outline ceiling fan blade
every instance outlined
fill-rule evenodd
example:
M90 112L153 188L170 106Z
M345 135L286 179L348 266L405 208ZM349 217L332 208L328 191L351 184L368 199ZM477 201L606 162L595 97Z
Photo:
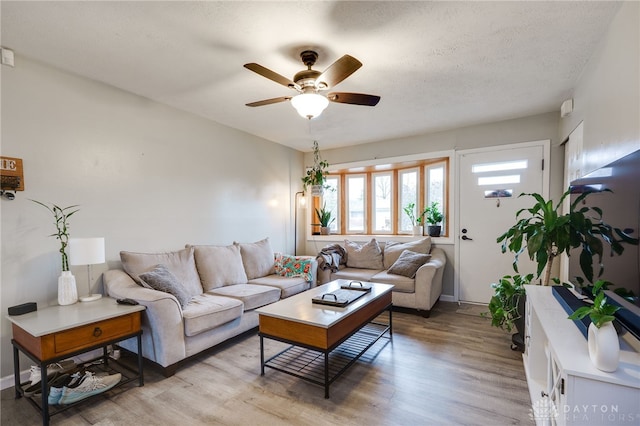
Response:
M376 106L380 99L380 96L366 94L356 93L332 92L327 95L327 97L330 101L334 102L359 105L372 106Z
M275 82L287 87L296 89L297 90L302 90L296 83L285 77L267 68L256 63L249 63L244 65L244 67L254 72Z
M349 55L344 55L327 68L316 80L316 87L322 89L335 86L348 77L362 66L361 62L355 58Z
M246 106L253 107L268 105L272 104L291 100L291 97L279 97L277 98L273 98L254 102L250 103L247 103Z

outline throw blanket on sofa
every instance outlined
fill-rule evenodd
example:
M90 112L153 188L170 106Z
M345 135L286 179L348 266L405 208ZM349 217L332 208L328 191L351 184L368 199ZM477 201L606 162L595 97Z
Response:
M324 270L329 269L333 272L337 272L341 263L346 265L347 259L347 254L344 248L339 244L331 244L326 246L321 250L317 256L318 268Z

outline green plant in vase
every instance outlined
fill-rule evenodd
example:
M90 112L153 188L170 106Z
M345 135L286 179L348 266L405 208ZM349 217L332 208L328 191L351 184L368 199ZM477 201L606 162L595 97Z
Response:
M332 214L330 210L326 209L326 202L321 209L316 208L315 210L317 218L319 223L315 224L312 224L312 226L321 226L321 233L325 235L329 234L329 228L331 224L335 221L335 218L332 218Z
M75 278L69 270L68 256L66 252L69 239L69 226L68 219L78 211L78 205L74 205L66 207L61 207L54 204L50 206L39 201L30 200L46 208L54 217L56 232L50 235L56 237L60 242L60 249L62 272L58 280L58 303L61 305L67 305L75 303L78 299Z

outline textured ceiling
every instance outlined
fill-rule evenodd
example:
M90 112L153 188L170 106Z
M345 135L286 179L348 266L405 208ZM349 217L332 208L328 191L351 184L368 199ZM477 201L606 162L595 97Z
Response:
M560 103L571 95L571 91L621 3L613 2L291 2L240 1L212 2L1 2L1 45L15 50L18 68L20 56L26 56L303 151L309 151L315 138L323 149L428 133L453 128L559 110ZM243 68L243 64L253 61L289 78L304 68L298 55L305 48L315 48L321 55L314 68L321 71L346 53L356 57L365 65L336 87L336 91L368 93L383 97L375 108L332 103L319 118L310 121L300 118L288 102L249 109L244 103L296 93Z

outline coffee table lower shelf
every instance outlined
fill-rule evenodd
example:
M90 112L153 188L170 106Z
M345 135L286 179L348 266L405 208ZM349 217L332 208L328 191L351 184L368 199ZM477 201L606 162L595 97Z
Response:
M366 324L352 335L335 347L325 350L304 345L260 333L261 367L261 375L264 375L266 367L294 376L315 384L324 386L325 391L325 398L329 398L329 386L352 365L369 349L382 338L387 339L384 345L392 340L392 328L391 309L388 310L389 319L388 323L370 322ZM290 346L267 360L264 360L264 337L292 344Z

